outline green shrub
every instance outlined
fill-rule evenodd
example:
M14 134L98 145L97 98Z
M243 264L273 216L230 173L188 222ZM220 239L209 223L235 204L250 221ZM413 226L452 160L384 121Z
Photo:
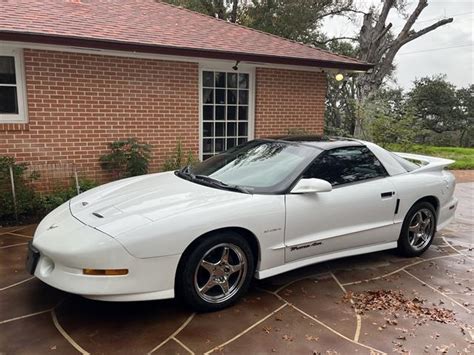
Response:
M178 140L175 150L171 156L166 159L163 165L163 171L170 171L177 170L185 166L193 164L195 160L193 155L191 151L184 152L182 145L181 140Z
M370 122L368 129L370 137L374 142L384 147L390 144L397 144L406 150L413 145L416 136L420 130L416 125L414 117L409 114L407 114L398 118L394 118L383 115L379 115Z
M125 140L120 140L110 143L109 146L111 152L100 157L100 164L103 169L113 174L115 178L121 178L140 175L148 173L149 163L150 158L151 146L147 144L139 143L136 138L129 138Z
M15 185L15 191L17 204L17 212L19 219L23 216L35 213L37 205L36 206L37 197L35 193L28 183L40 177L37 171L27 175L27 168L28 164L24 163L17 163L13 157L4 156L0 156L0 221L11 221L15 220L15 212L13 196L11 189L10 171L9 167L12 167Z

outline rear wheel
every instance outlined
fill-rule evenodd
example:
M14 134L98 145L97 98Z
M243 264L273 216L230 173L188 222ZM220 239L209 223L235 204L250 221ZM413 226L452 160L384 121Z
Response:
M247 291L254 272L254 258L251 250L245 239L232 231L211 235L205 239L187 255L187 260L184 260L178 275L177 282L179 296L192 308L198 311L215 311L226 307L234 303Z
M419 202L412 207L406 215L398 242L398 249L402 255L411 257L418 256L428 249L432 242L436 231L436 213L432 205L427 202Z

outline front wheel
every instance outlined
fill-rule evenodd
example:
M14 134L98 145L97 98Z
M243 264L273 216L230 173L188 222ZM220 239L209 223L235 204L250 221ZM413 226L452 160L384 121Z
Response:
M398 242L398 250L402 255L410 257L418 256L427 250L433 241L436 230L436 213L432 205L427 202L420 202L413 206L406 215Z
M253 254L246 240L238 234L230 232L215 234L208 237L195 247L183 262L177 278L177 283L179 296L193 309L199 311L215 311L226 307L236 302L248 289L254 272L254 259Z

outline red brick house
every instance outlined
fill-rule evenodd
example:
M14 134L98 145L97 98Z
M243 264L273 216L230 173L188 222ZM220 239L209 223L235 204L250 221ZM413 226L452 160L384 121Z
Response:
M179 137L185 147L203 159L249 139L287 133L289 129L304 129L313 133L322 133L327 76L342 71L366 71L372 66L354 59L338 55L152 0L9 0L0 2L0 155L14 156L19 161L38 163L68 162L76 164L84 170L99 170L98 157L106 151L108 143L121 138L134 137L153 146L152 170L157 171L164 160L173 150Z

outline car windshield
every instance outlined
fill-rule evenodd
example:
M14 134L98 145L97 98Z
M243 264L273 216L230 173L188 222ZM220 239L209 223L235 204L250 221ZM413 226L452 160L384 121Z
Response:
M318 148L290 142L263 140L254 140L229 150L197 164L180 171L193 177L196 182L204 177L232 187L240 187L251 193L280 193L286 190L303 171L310 162L322 151Z

